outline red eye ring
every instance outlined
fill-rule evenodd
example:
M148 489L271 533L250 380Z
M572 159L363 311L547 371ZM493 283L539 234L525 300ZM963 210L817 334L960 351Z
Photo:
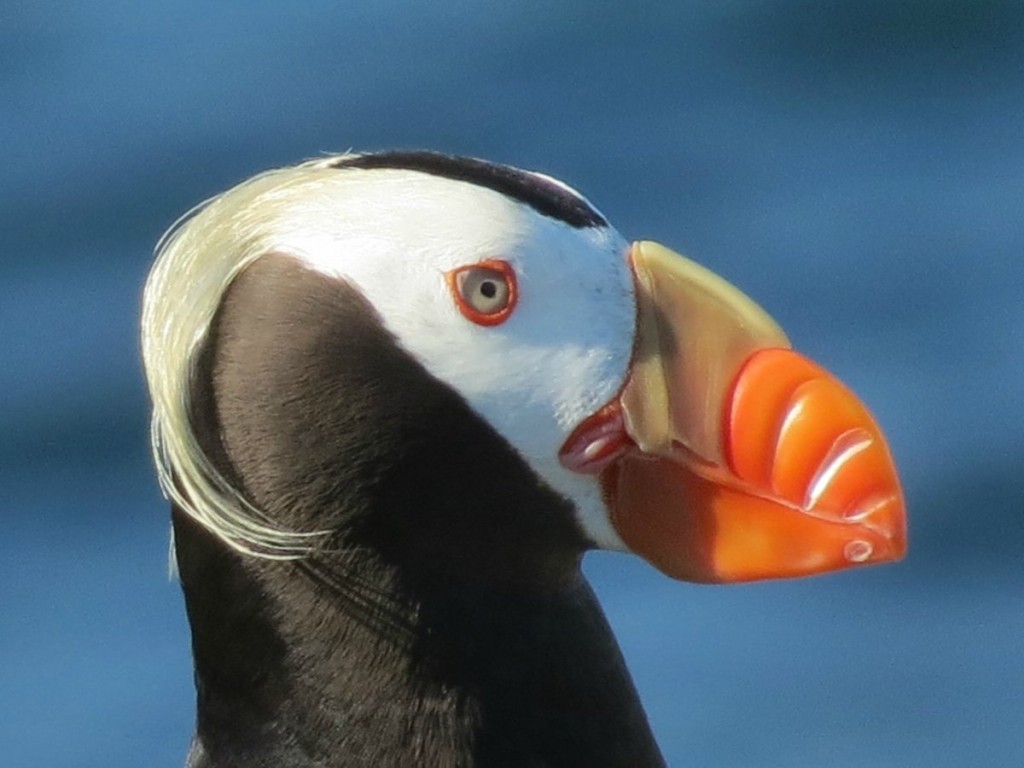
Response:
M502 260L490 259L459 267L446 273L446 279L457 307L463 316L475 324L485 326L495 326L505 321L515 308L518 297L516 275L511 265Z

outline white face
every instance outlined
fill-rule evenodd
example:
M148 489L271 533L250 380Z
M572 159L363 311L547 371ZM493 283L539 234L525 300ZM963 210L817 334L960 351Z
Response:
M380 169L335 171L330 179L319 179L295 206L283 205L262 240L273 249L292 254L324 274L350 281L367 297L401 345L433 375L458 391L473 408L498 430L545 481L576 504L580 524L597 546L625 548L608 520L596 479L563 469L557 452L576 425L614 396L624 382L632 350L635 318L634 289L627 259L628 244L613 228L573 228L487 188L415 172ZM446 275L453 270L488 260L503 260L514 270L518 298L509 316L497 325L479 325L461 312Z

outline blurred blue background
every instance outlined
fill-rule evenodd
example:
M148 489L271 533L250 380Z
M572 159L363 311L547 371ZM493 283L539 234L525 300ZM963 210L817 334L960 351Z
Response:
M678 766L1017 766L1024 760L1024 4L993 0L715 0L641 3L306 2L67 2L8 0L0 10L0 409L0 735L4 766L181 766L194 717L188 633L178 588L166 575L168 516L148 463L147 408L136 342L140 291L157 237L183 210L259 170L330 151L421 147L479 156L546 171L579 187L629 237L655 238L711 266L753 295L777 317L799 348L835 371L869 402L891 439L909 499L912 550L903 564L798 582L715 588L672 583L636 559L592 554L585 564L614 625L667 758Z

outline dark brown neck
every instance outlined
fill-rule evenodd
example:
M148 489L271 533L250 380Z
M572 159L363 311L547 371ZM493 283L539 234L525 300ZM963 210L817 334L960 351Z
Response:
M432 584L411 589L398 572L365 555L351 558L342 569L313 560L305 564L258 561L233 553L177 512L175 526L181 576L192 626L198 697L197 735L191 767L197 768L376 765L517 766L645 766L662 764L620 653L590 589L580 576L552 589L497 589L470 584Z

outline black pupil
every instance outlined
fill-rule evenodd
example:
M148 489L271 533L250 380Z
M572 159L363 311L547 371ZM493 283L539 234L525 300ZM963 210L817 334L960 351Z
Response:
M495 283L489 279L480 284L480 293L486 298L490 299L495 297L498 289Z

